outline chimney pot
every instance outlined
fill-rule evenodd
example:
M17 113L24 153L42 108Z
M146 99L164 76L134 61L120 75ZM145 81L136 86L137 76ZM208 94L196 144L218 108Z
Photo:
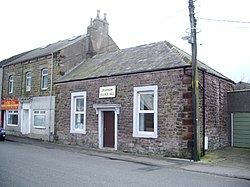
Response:
M97 18L100 19L100 10L97 10Z
M106 17L107 15L108 14L104 13L104 21L107 21Z
M93 24L93 21L91 17L90 19L90 26L94 25Z

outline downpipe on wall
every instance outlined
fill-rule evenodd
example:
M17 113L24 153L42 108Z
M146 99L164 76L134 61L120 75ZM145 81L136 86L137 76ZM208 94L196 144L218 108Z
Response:
M50 85L50 94L49 98L50 97L49 112L49 120L48 135L48 141L51 142L51 135L52 137L51 126L52 122L51 120L52 116L51 111L52 113L52 101L53 85L53 75L54 59L54 55L53 57L54 53L52 51L51 54L51 70Z

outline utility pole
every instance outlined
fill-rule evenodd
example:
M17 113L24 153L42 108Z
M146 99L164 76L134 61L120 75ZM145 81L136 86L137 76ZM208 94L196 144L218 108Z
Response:
M189 8L190 24L191 34L189 42L191 44L192 56L192 89L193 109L193 114L194 134L194 138L193 157L194 161L199 161L200 159L200 135L199 116L199 90L198 77L197 58L197 50L196 31L196 19L194 13L194 4L193 0L189 0Z

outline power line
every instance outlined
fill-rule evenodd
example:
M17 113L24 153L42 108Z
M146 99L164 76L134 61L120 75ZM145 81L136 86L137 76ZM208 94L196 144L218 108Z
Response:
M228 20L217 19L209 18L203 18L197 17L195 18L204 20L213 21L222 22L235 23L246 24L250 24L250 22L242 21Z

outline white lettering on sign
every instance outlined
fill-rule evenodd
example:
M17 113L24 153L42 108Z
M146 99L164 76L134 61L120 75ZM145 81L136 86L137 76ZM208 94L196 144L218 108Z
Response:
M99 90L99 98L112 98L116 96L116 86L107 86L105 87L100 87Z

